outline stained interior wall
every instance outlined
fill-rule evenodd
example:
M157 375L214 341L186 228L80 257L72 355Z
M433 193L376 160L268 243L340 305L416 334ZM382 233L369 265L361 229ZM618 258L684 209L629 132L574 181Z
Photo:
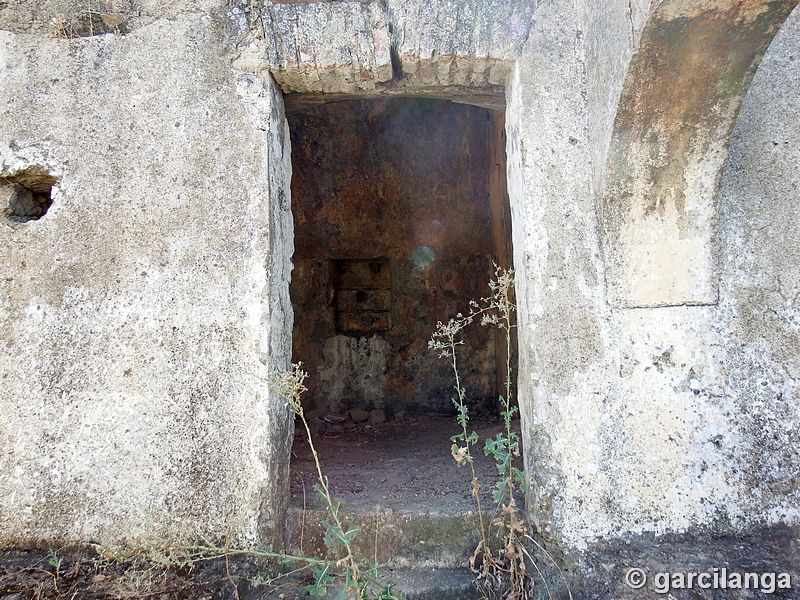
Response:
M293 359L302 361L310 374L308 405L341 413L351 408L450 412L453 380L447 364L426 346L437 323L466 310L470 299L485 296L495 254L489 193L491 113L485 109L438 100L394 99L331 103L289 116L293 157L292 203L295 222L295 251L291 290L295 316ZM478 404L490 404L495 396L495 336L488 328L474 327L461 355L469 397ZM372 258L366 263L341 262Z

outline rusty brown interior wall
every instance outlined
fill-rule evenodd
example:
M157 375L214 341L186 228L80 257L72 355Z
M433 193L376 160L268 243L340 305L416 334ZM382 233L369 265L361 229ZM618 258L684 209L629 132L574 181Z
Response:
M437 322L467 310L469 300L487 295L494 257L489 185L489 110L437 100L395 99L337 102L290 115L293 161L292 205L295 222L295 250L291 289L295 317L293 360L302 361L310 375L307 408L324 408L341 413L352 408L382 408L390 414L400 410L450 412L453 380L448 364L426 346ZM494 333L475 325L459 356L469 397L474 404L489 405L494 398L496 370ZM375 272L374 281L363 282L363 291L340 272L344 269L362 269L370 280L370 266ZM379 263L350 263L358 259L388 259L389 281L388 285ZM364 311L344 313L358 308L359 297Z

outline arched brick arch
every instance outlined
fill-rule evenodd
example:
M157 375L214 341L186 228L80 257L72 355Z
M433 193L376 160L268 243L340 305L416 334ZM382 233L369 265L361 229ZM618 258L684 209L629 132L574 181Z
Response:
M607 166L603 210L609 303L621 307L641 307L715 304L717 299L717 281L714 251L714 236L718 198L718 184L735 118L754 73L774 35L798 0L666 0L657 7L643 29L640 49L631 62L619 104Z

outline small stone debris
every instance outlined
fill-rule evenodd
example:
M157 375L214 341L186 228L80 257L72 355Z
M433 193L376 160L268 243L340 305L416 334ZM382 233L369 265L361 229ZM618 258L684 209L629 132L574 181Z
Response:
M348 419L348 415L338 414L326 414L321 417L321 420L327 423L339 424L343 424Z
M371 413L365 410L361 409L350 409L349 413L351 420L355 423L360 423L368 421L370 419Z
M326 412L326 408L324 407L305 412L305 417L308 421L312 421L320 418Z
M384 423L387 420L385 411L380 409L373 409L369 414L369 422L372 424Z

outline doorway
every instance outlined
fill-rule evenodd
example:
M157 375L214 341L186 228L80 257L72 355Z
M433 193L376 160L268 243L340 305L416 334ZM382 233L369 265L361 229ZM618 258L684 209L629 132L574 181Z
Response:
M291 295L294 312L293 362L302 361L309 376L304 404L324 457L334 494L353 502L393 504L447 498L454 508L471 506L470 487L450 456L450 435L455 434L453 377L450 365L427 346L436 324L468 310L470 300L487 296L495 264L511 267L510 221L505 182L505 151L503 113L440 99L391 98L334 102L306 108L288 115L292 149L292 205L295 233ZM504 383L505 341L497 339L494 328L473 326L458 356L475 425L488 435L496 426L496 398ZM313 471L301 439L296 441L292 468L293 496L311 488ZM494 466L486 461L486 479L492 479Z

